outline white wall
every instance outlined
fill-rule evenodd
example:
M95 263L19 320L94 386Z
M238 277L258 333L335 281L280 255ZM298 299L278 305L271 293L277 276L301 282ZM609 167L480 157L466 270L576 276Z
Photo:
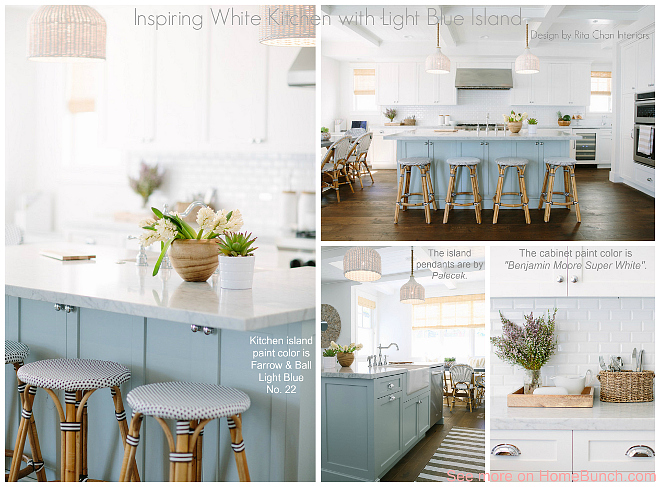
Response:
M388 295L379 292L377 304L378 316L379 342L384 346L388 346L392 341L399 345L399 352L393 347L381 353L388 355L388 361L406 361L412 359L412 305L400 303L398 295Z
M321 87L322 91L321 102L321 125L329 128L333 130L335 118L340 118L341 108L340 85L339 87L340 77L340 63L333 59L321 55Z
M654 298L497 298L490 301L491 336L501 336L502 325L499 313L518 324L523 324L523 316L531 313L538 317L558 307L555 333L558 340L558 350L541 370L543 384L553 385L549 378L555 375L584 375L589 368L595 376L599 370L599 354L609 363L610 354L623 357L625 368L630 370L632 348L644 349L644 370L655 370ZM488 379L491 395L503 396L523 385L524 373L520 367L508 365L497 358L491 345L491 359Z
M341 320L341 331L336 343L343 345L347 345L354 341L351 335L352 312L351 307L351 288L359 283L349 282L336 283L322 284L321 289L321 303L332 305L337 311Z

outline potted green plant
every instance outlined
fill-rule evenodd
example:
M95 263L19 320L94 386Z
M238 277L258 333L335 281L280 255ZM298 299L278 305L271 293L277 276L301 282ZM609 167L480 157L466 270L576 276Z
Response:
M561 111L557 111L558 121L558 125L561 126L569 126L571 122L571 116L569 115L562 115Z
M200 227L199 231L195 230L176 213L163 214L159 209L151 207L155 217L142 221L139 226L146 231L140 237L140 241L145 248L156 242L161 242L161 252L153 270L154 277L158 272L163 259L168 250L173 267L185 281L198 282L206 281L218 267L218 247L216 238L224 233L240 230L243 224L241 213L237 210L227 212L223 210L216 212L210 207L201 207L197 214L197 222Z
M139 174L137 178L133 178L129 176L129 184L132 190L141 196L143 201L143 208L146 208L150 196L162 185L164 178L164 172L160 172L158 165L150 166L144 162L141 162Z
M525 370L524 389L524 394L530 394L541 385L541 379L540 370L548 361L557 348L557 340L554 334L556 310L552 316L548 313L547 319L542 316L534 319L533 314L524 315L525 322L522 327L506 319L500 311L501 320L503 325L501 337L491 337L490 341L494 347L496 356L507 363L519 366Z
M331 136L330 133L329 128L325 127L321 127L321 139L322 141L326 141L330 140Z
M522 122L527 118L527 112L516 114L514 110L511 110L510 114L504 114L503 117L506 123L508 128L511 133L517 133L521 130L522 126Z
M527 120L528 124L528 134L530 135L534 135L537 133L537 129L538 121L536 118L530 118Z
M384 113L384 114L390 121L391 124L397 115L397 113L396 109L392 108L387 108Z
M257 248L252 246L258 237L251 238L251 233L243 232L245 233L226 233L218 238L221 287L225 289L251 289L254 272L254 264L255 258L253 253Z
M456 359L455 357L445 357L444 360L446 366L450 366L449 367L455 363Z
M364 345L352 343L347 346L343 346L339 345L332 340L330 345L329 350L335 350L336 356L339 363L342 367L349 367L353 363L354 359L354 352L362 349Z
M337 362L336 360L337 350L332 348L328 348L323 351L323 369L330 369L334 368Z

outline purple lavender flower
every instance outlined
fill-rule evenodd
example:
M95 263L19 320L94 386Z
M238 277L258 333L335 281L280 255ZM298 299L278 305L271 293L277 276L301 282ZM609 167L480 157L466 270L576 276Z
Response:
M140 166L140 170L138 178L133 178L129 176L129 183L131 188L143 198L143 207L147 207L148 200L151 194L162 185L164 177L164 172L159 172L158 163L154 166L148 166L145 162L141 162Z

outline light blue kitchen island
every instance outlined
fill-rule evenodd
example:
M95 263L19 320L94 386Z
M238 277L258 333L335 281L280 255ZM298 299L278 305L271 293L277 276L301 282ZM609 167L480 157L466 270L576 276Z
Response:
M176 380L215 383L238 388L250 395L251 408L244 413L243 432L249 469L253 481L313 481L315 477L315 345L298 341L315 335L315 269L309 267L255 272L253 289L242 291L220 289L216 274L206 283L184 283L174 270L163 270L152 278L152 267L140 267L124 259L135 256L135 252L92 246L83 249L98 254L92 261L62 262L39 255L39 250L58 250L51 244L9 246L5 250L5 338L24 342L31 348L27 362L55 358L90 358L117 361L131 370L131 380L121 386L122 393L147 383ZM109 390L93 394L89 402L89 478L117 481L120 472L123 452ZM237 474L225 419L209 423L204 434L203 481L237 481ZM161 481L168 479L167 442L159 425L149 416L143 424L137 459L142 480ZM39 390L33 407L49 481L59 475L59 426L56 410L46 392ZM13 368L5 366L5 446L13 450L20 412ZM267 375L259 363L280 364L292 376L279 382L266 382ZM255 352L274 349L287 355L255 359ZM282 340L283 346L264 344L271 340ZM194 333L190 325L201 328Z
M449 168L446 158L464 156L477 157L482 161L478 166L478 176L483 208L493 208L493 197L496 191L498 175L498 169L495 160L501 157L521 157L529 160L525 175L526 186L531 208L536 208L539 201L545 169L544 158L554 156L569 156L573 143L581 137L559 130L538 130L537 134L531 136L526 133L514 134L494 131L477 133L476 131L436 132L432 129L420 128L385 136L383 140L397 140L397 159L408 157L428 157L432 159L432 182L439 210L443 208L449 180ZM504 192L519 192L518 182L514 172L506 174ZM471 191L470 181L466 171L461 171L457 183L457 192ZM421 192L419 171L412 171L411 192ZM558 171L555 183L555 191L563 187L563 176ZM519 202L519 197L509 195L502 198L503 203ZM457 202L467 201L468 195L456 198Z

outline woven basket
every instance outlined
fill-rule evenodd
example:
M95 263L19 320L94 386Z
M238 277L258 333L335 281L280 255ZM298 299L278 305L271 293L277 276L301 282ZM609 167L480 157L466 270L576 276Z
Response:
M635 372L628 370L624 370L620 372L600 371L597 377L600 382L600 400L604 402L629 403L630 402L650 402L654 400L653 384L654 372L650 371Z
M571 121L558 120L558 125L561 126L570 126L571 122Z
M413 125L412 126L416 125L416 120L414 119L404 119L403 121L403 125L409 126Z

